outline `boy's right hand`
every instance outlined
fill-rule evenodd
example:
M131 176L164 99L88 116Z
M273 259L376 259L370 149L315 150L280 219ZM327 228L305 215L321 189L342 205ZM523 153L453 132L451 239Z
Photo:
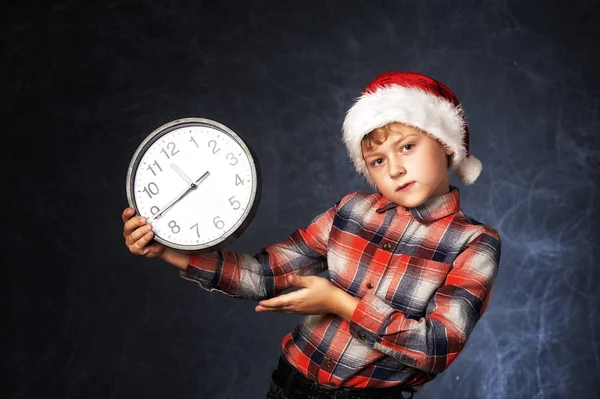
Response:
M125 239L125 243L131 253L151 258L160 257L165 251L165 246L157 242L148 245L155 234L151 230L152 226L146 223L146 218L139 216L135 216L135 209L128 207L122 212L122 218L124 225L123 235Z

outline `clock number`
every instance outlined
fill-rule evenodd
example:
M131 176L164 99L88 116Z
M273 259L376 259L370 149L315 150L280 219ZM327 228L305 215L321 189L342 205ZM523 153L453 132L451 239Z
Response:
M208 142L208 146L211 147L211 142L212 144L212 153L215 154L217 153L222 149L218 148L217 149L217 144L215 140L211 140Z
M195 147L199 148L199 146L195 140L193 136L191 137L190 138L190 142L192 142L197 146Z
M228 153L226 157L226 159L231 160L230 164L231 166L235 166L238 162L238 160L234 155L233 153Z
M152 206L150 210L151 214L154 215L158 213L160 209L156 206Z
M224 227L224 222L221 220L220 220L219 216L216 216L213 220L213 224L219 229L223 229Z
M171 229L172 233L176 234L180 232L180 228L174 220L171 220L168 225Z
M244 184L243 180L239 177L240 176L236 174L236 186L241 185L239 184L244 185Z
M229 200L230 204L233 208L235 210L239 209L241 205L239 201L235 200L234 201L235 197L236 196L232 196Z
M196 228L197 237L199 238L200 237L199 226L197 222L195 225L194 223L194 225L190 227L190 230L194 228Z
M180 150L175 150L176 145L174 142L170 142L167 144L167 148L171 150L171 156L172 156L176 155L179 151ZM170 157L169 155L163 146L161 152L165 154L168 160Z
M147 187L144 187L143 191L147 193L150 198L152 198L152 196L157 194L159 193L159 189L157 185L153 182L150 182Z
M162 173L162 169L156 160L155 160L153 164L151 165L155 165ZM156 175L156 173L150 164L147 169L148 169L152 172L155 177Z

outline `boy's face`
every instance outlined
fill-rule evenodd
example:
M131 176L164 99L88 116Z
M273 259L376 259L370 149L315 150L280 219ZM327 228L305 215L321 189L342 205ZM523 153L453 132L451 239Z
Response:
M379 190L387 199L399 205L409 208L419 206L428 199L449 192L447 157L452 151L446 148L436 139L415 128L399 123L390 123L387 138L380 144L373 142L371 148L362 147L363 157L366 163L368 172ZM400 188L408 183L406 187Z

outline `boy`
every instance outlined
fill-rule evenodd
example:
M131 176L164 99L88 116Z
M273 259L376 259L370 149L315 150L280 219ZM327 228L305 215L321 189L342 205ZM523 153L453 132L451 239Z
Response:
M260 300L255 310L306 314L302 323L284 338L278 367L273 373L269 398L398 398L405 392L414 392L447 368L464 347L470 333L487 306L500 259L500 238L497 231L462 214L458 189L448 184L448 171L454 170L463 184L472 184L481 172L481 162L468 154L468 130L458 100L446 86L424 75L407 72L383 73L375 79L347 113L343 128L343 137L354 166L379 190L377 194L351 193L312 221L306 230L298 230L282 243L268 246L255 256L224 251L207 254L186 255L154 243L148 246L152 236L151 228L129 208L123 212L125 242L131 252L149 257L158 256L182 269L180 275L211 291L215 290L232 296ZM293 285L303 288L283 295L278 294ZM327 279L316 275L325 270L329 271Z

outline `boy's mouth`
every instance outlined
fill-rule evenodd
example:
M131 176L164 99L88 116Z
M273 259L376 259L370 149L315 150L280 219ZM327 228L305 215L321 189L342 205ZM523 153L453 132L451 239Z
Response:
M411 187L414 183L414 180L413 182L409 182L402 185L397 188L396 191L399 191L407 189Z

